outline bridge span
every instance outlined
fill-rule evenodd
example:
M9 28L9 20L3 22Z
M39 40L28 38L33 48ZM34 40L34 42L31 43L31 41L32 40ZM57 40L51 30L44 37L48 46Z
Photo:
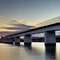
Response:
M43 26L36 28L25 31L14 34L9 35L4 38L4 40L7 40L12 43L13 42L15 41L15 44L18 44L19 46L20 42L20 36L24 36L24 45L27 46L31 46L32 38L31 40L31 35L34 34L39 33L43 33L41 32L45 33L45 38L44 39L45 43L45 47L47 44L48 46L53 45L55 46L56 45L56 41L55 32L56 31L60 30L60 23L53 23L55 24L51 24L49 25Z

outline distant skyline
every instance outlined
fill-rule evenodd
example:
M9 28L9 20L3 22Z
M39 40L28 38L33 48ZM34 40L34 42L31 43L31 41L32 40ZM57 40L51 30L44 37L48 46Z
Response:
M42 21L48 20L52 18L60 16L60 0L0 0L0 30L1 34L3 31L4 33L7 32L13 32L18 31L16 29L20 30L21 29L22 31L21 27L25 29L26 29L26 26L30 27L31 26L36 26L36 24L40 23Z

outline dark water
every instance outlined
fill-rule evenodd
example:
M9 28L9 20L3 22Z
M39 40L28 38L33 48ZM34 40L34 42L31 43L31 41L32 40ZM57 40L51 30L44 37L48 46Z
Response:
M24 47L23 43L21 43L21 46L16 46L5 44L1 44L0 42L0 60L60 60L60 43L56 43L56 49L55 51L51 51L52 50L50 49L55 49L54 47L50 47L48 48L47 46L47 49L45 48L44 43L40 43L42 42L38 43L32 43L32 45L31 49ZM51 50L49 51L47 50Z

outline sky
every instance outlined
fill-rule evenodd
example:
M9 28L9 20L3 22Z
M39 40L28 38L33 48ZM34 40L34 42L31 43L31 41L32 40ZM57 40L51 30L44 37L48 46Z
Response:
M37 25L35 24L37 24L43 21L48 20L52 18L60 16L60 0L0 0L0 35L6 35L12 32L21 31L22 31L33 28Z

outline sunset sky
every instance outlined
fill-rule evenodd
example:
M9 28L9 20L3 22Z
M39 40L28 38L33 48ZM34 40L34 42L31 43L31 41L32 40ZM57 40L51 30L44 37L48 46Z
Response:
M48 20L52 18L60 16L60 0L0 0L0 34L1 36L4 35L8 34L12 32L19 31L21 31L29 29L34 28L35 25L36 27L36 24L40 23L42 21Z

